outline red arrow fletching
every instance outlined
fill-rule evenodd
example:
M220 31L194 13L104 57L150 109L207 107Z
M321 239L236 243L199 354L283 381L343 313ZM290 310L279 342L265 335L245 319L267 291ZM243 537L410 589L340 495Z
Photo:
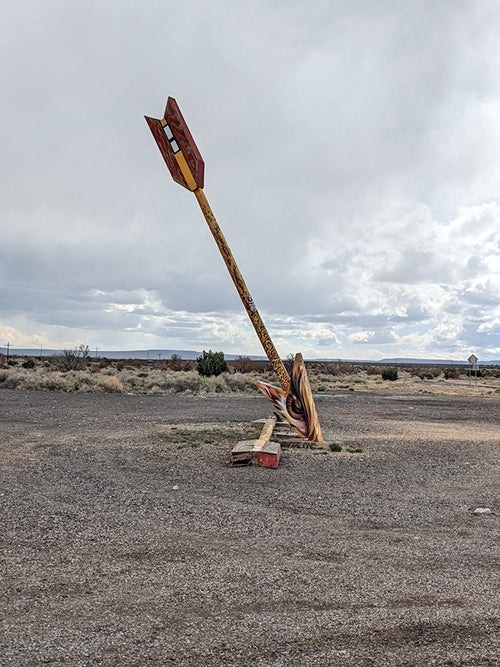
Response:
M174 98L168 97L164 118L167 124L165 128L161 120L145 116L146 120L161 153L173 178L176 182L190 190L174 156L174 151L177 147L182 153L190 169L198 188L204 188L204 162L188 127Z

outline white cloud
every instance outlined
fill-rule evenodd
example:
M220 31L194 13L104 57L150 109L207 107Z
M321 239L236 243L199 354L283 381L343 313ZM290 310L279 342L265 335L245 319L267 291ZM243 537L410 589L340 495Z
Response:
M53 344L85 342L103 348L219 348L232 353L257 354L262 352L192 195L171 181L142 116L161 115L167 94L176 96L206 161L206 193L280 352L336 357L451 355L473 346L479 357L497 355L500 284L500 203L497 199L500 158L499 7L483 0L472 2L339 3L315 0L306 8L301 2L195 3L196 7L154 0L147 7L112 0L104 5L53 0L50 13L37 2L27 0L4 9L0 43L3 67L0 77L5 103L0 111L3 153L0 187L0 275L3 287L0 303L1 335Z
M29 335L11 326L5 326L0 324L0 339L2 342L0 345L0 349L3 353L7 348L7 346L21 348L39 348L48 345L48 340L46 337L37 334Z

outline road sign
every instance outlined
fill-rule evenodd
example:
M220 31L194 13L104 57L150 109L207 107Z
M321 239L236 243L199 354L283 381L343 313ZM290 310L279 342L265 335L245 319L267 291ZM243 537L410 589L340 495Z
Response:
M469 363L474 367L476 366L478 361L478 357L474 354L471 354L468 359Z
M161 153L174 180L181 185L192 191L204 187L204 161L189 130L175 99L169 96L162 120L144 116ZM184 159L190 170L182 169L178 161ZM188 176L188 171L192 175L192 179Z

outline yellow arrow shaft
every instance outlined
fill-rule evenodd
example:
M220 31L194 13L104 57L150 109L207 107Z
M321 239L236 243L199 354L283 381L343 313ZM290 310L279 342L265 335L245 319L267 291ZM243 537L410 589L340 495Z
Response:
M290 388L290 377L272 341L252 298L230 248L220 228L204 193L203 189L197 187L191 171L182 151L178 151L174 155L186 182L195 195L201 210L217 245L243 304L282 388L287 393Z
M288 391L290 387L290 377L272 341L252 298L229 246L220 228L202 189L198 188L194 192L200 207L233 281L243 304L269 360L283 390Z

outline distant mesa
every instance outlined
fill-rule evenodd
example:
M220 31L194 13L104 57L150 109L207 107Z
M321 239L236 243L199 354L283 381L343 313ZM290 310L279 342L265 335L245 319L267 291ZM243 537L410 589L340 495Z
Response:
M183 360L196 360L202 353L201 351L185 350L156 349L144 350L109 350L93 349L89 348L89 357L94 358L121 359L158 360L158 359L167 360L175 355ZM64 349L58 349L14 348L10 347L9 351L9 355L14 356L42 357L59 356L64 354ZM247 355L223 354L227 360L234 360L241 356L246 356L253 360L264 360L268 358L264 356ZM6 353L6 348L0 348L0 353Z

